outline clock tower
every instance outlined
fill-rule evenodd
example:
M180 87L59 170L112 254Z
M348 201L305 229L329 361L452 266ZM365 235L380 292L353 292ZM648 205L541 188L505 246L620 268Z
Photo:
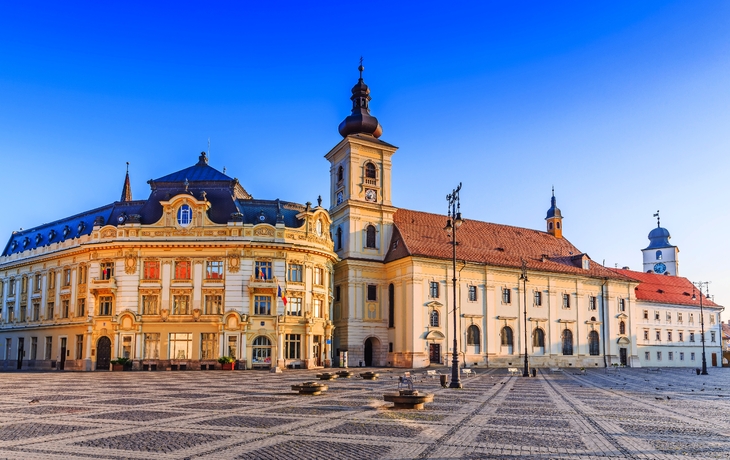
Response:
M362 61L359 68L360 78L351 91L352 111L339 126L339 133L343 138L325 157L330 163L330 214L332 221L331 229L334 248L340 259L334 269L332 315L335 326L333 340L335 364L340 366L344 358L350 366L384 366L388 363L389 346L394 340L388 325L388 312L389 286L383 262L387 253L393 229L393 216L396 210L391 201L391 158L398 148L379 139L383 129L369 111L370 91L362 77Z
M643 256L643 268L644 272L651 273L678 276L678 255L679 249L669 243L670 235L668 230L660 226L659 210L653 217L657 217L657 227L652 230L648 236L650 243L648 247L642 250Z

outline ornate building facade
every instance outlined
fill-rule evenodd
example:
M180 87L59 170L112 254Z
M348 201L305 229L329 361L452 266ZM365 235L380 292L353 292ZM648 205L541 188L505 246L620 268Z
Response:
M193 166L149 182L152 190L148 199L133 202L127 174L121 200L65 219L13 234L0 259L0 304L2 308L2 355L5 367L85 370L108 369L112 358L128 357L138 369L171 369L214 368L220 356L236 357L241 368L298 366L307 368L328 365L333 327L330 314L332 267L337 258L330 238L330 216L322 207L281 201L253 199L237 181L210 167L204 152Z

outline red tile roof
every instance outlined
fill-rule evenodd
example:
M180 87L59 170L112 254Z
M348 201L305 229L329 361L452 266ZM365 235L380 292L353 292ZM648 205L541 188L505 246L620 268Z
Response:
M700 303L699 297L700 293L695 288L696 299L692 301L692 297L694 285L686 278L682 277L640 272L622 269L612 269L613 271L641 282L635 289L636 299L642 301L684 305L690 305L699 307ZM710 307L720 307L711 300L703 297L703 306Z
M597 278L608 278L630 281L630 278L591 261L590 268L586 270L582 268L582 253L566 239L554 237L546 232L523 228L471 220L465 220L463 224L457 231L457 259L494 266L520 268L522 258L527 262L527 270L572 274ZM449 237L443 229L447 221L447 216L403 209L398 209L394 215L395 228L389 250L384 261L388 262L409 256L419 256L442 259L452 259L452 248Z

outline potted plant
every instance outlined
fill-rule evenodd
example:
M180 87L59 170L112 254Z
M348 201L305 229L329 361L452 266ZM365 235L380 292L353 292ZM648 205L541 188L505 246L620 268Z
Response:
M218 357L218 362L222 365L222 369L225 370L234 370L235 360L233 357L227 356L223 356L219 358Z
M111 361L112 367L112 371L124 371L126 366L127 368L130 363L131 365L131 360L128 358L124 357L120 357L116 359Z

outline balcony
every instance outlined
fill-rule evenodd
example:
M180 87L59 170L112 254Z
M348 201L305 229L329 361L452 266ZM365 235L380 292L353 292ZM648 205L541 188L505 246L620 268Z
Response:
M273 277L264 279L253 276L251 276L249 282L249 288L259 291L269 292L270 290L274 290L275 295L278 285L278 277Z

